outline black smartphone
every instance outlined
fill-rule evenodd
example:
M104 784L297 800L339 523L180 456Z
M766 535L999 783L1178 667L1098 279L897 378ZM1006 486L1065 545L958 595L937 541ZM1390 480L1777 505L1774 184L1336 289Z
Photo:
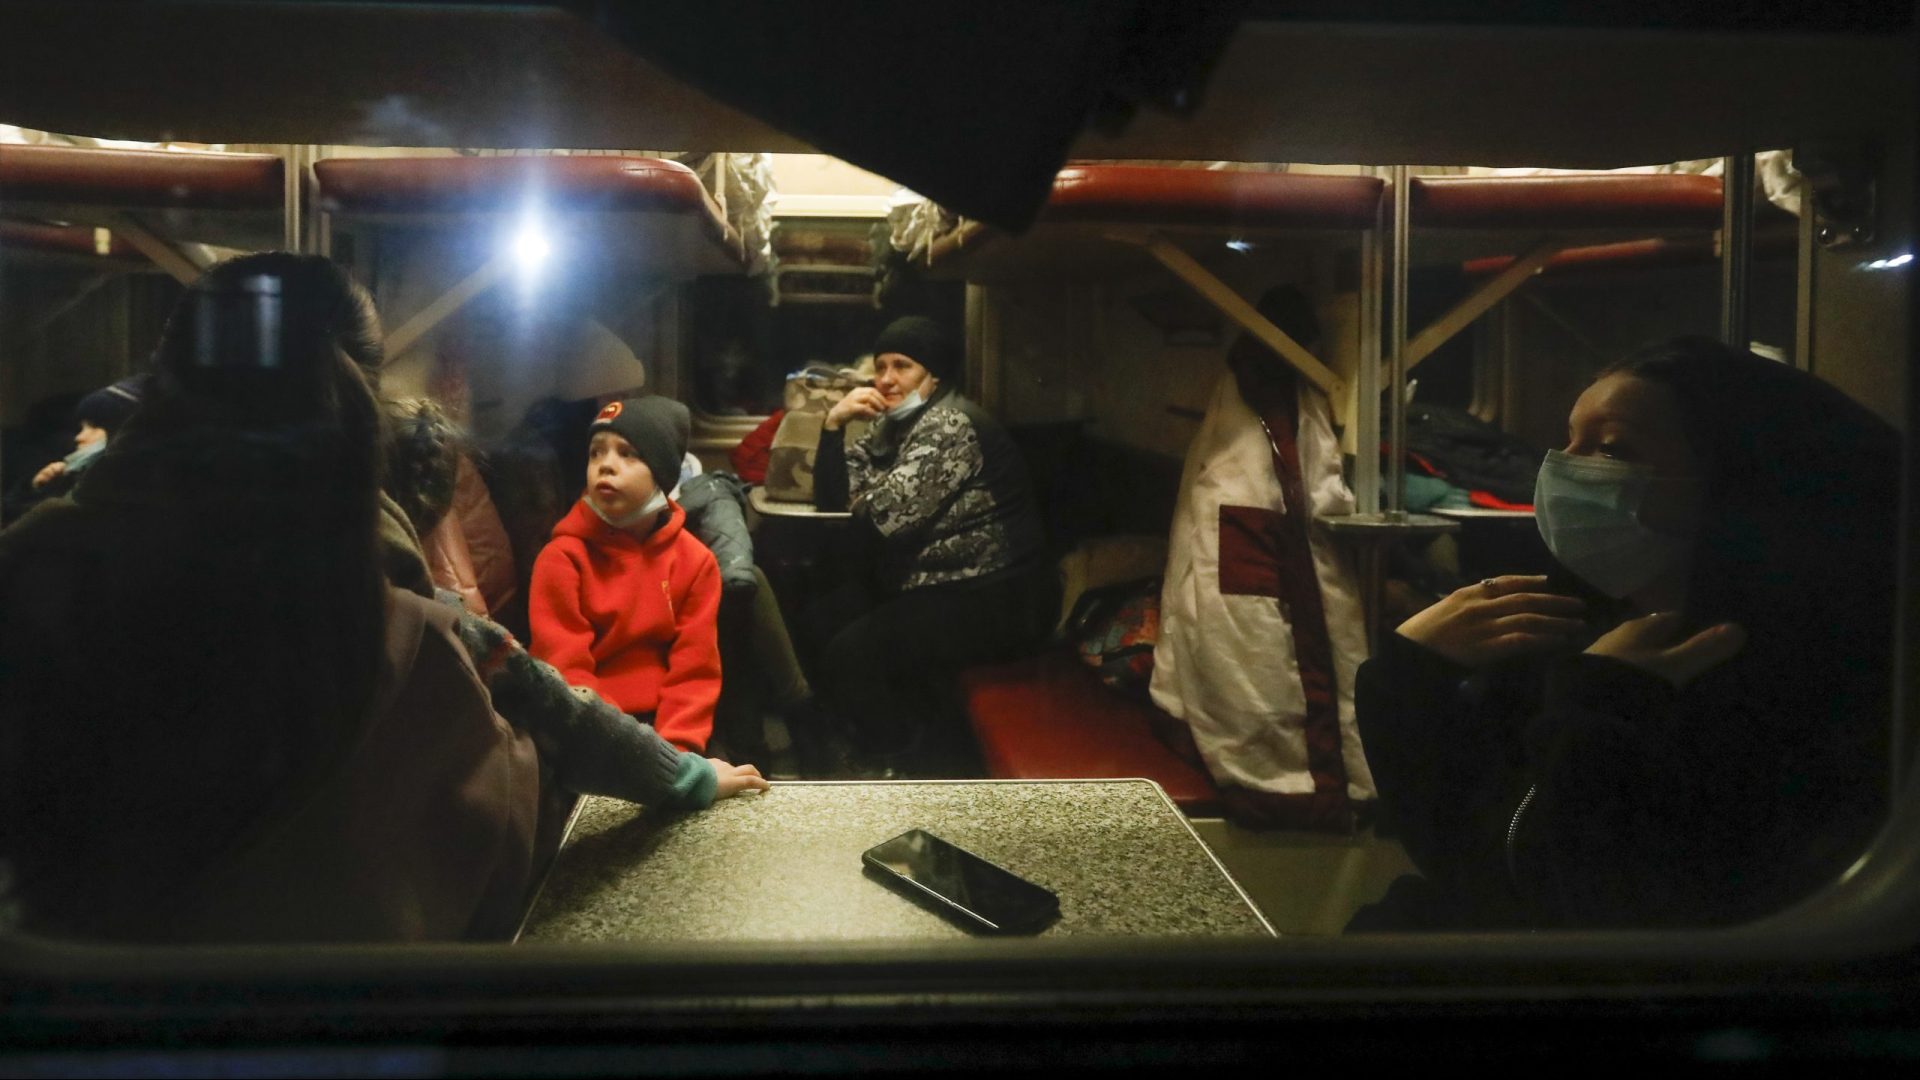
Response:
M893 886L931 905L971 929L996 933L1036 932L1059 914L1059 899L1054 893L922 829L913 829L866 850L861 858L866 867Z

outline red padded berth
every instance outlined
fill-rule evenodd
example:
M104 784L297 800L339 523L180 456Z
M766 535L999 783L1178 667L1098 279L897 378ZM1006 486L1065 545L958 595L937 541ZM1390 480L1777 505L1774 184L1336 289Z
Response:
M42 146L0 145L0 206L16 211L23 204L73 205L227 211L244 210L280 212L284 199L283 163L274 155Z
M738 244L719 208L690 168L665 159L598 155L545 155L541 156L330 158L314 163L323 208L331 212L353 214L411 214L513 211L533 189L546 201L565 210L693 215L703 219L713 236Z
M1217 170L1164 166L1109 165L1075 165L1060 170L1037 225L1100 224L1243 233L1304 229L1358 230L1373 227L1385 184L1375 177ZM932 243L928 260L935 265L977 246L996 231L970 220Z
M656 257L677 250L681 263L706 265L706 272L738 272L745 262L741 239L692 170L677 162L654 158L601 155L544 155L540 156L327 158L314 164L320 208L333 215L423 217L514 213L534 191L545 206L564 215L578 212L624 214L653 223L653 231L608 230ZM673 223L669 232L658 231L665 223Z
M1413 223L1419 228L1548 229L1579 228L1718 228L1722 213L1722 187L1720 178L1689 174L1603 174L1524 177L1413 177L1408 193Z
M117 235L112 237L107 254L103 258L96 249L94 229L88 227L59 225L36 222L0 220L0 258L19 253L86 259L122 260L134 264L141 264L146 261L135 248Z
M1712 238L1653 238L1565 249L1551 257L1542 268L1549 274L1691 265L1717 262L1719 255ZM1797 247L1794 236L1762 233L1754 236L1754 252L1757 257L1792 255ZM1463 262L1460 269L1469 276L1492 276L1516 262L1516 256L1493 256Z
M1148 703L1117 694L1103 685L1092 671L1064 652L1056 651L1006 664L967 670L960 678L966 707L990 777L1005 779L1119 778L1143 777L1158 782L1177 806L1190 815L1218 815L1222 810L1220 795L1208 776L1176 754L1154 736L1153 725L1171 720Z
M1236 229L1363 229L1372 227L1385 183L1374 177L1215 170L1153 166L1082 165L1062 169L1056 176L1051 196L1040 218L1041 222L1089 222Z

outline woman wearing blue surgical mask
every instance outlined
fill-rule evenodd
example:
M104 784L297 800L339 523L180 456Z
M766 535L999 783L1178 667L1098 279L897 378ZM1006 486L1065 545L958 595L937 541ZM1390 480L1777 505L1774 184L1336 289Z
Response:
M73 439L75 449L61 459L48 464L33 475L30 487L40 497L60 495L70 491L81 475L105 450L109 439L137 410L143 398L148 378L147 374L136 374L87 395L76 405L75 414L78 429Z
M822 509L850 509L856 525L877 551L869 577L818 606L812 636L825 642L817 681L832 712L852 723L858 748L871 756L874 769L951 775L974 766L965 722L949 707L951 676L963 667L1015 655L1044 638L1057 611L1057 586L1044 559L1042 530L1024 463L1008 434L981 408L957 393L960 353L939 323L911 315L889 324L874 342L876 383L850 392L825 418L815 465L815 500ZM853 418L876 421L863 437L848 443L843 430Z
M1534 498L1540 532L1561 571L1549 576L1501 576L1465 587L1402 624L1356 679L1357 716L1382 799L1383 825L1400 838L1423 875L1397 882L1384 901L1358 914L1350 930L1728 925L1779 910L1837 877L1862 850L1885 812L1899 441L1894 431L1834 388L1791 368L1699 338L1653 345L1603 372L1572 407L1567 445L1543 461Z

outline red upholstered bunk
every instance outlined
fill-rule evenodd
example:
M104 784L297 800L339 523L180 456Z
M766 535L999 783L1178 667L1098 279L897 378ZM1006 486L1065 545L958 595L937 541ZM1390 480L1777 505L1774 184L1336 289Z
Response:
M1364 229L1372 226L1384 183L1371 177L1118 165L1079 165L1060 170L1041 222L1089 222L1226 229L1247 228L1280 229Z
M1712 238L1649 238L1623 242L1568 248L1552 256L1542 268L1542 274L1566 274L1587 271L1645 269L1710 263L1718 260L1718 250ZM1780 257L1793 254L1796 244L1795 237L1772 233L1756 233L1753 250L1756 258ZM1493 256L1468 260L1461 264L1462 272L1471 277L1491 275L1506 269L1516 261L1516 256Z
M0 145L0 208L13 215L30 206L89 206L117 208L280 212L284 198L284 167L281 159L274 155L17 145Z
M246 248L274 246L280 236L285 191L283 161L275 155L0 144L0 211L8 220L8 232L0 240L21 251L95 258L92 225L120 223L121 214L164 238ZM126 268L137 268L144 260L116 234L108 259L126 259ZM70 227L63 236L47 230Z
M1241 171L1130 165L1076 165L1060 170L1035 232L1054 226L1152 227L1160 230L1227 232L1240 236L1268 231L1315 230L1359 230L1373 226L1385 183L1374 177ZM927 260L936 268L1002 234L976 222L968 221L931 243Z
M1390 216L1391 205L1382 205L1385 182L1374 177L1237 171L1130 165L1078 165L1061 170L1031 239L1071 230L1077 242L1099 242L1099 228L1150 228L1171 233L1200 231L1244 237L1274 231L1366 229L1374 225L1376 209ZM1415 177L1408 194L1417 229L1537 231L1599 230L1710 231L1720 226L1723 189L1719 178L1694 174L1607 173L1512 177ZM1588 269L1618 260L1622 267L1692 261L1698 257L1698 243L1652 239L1566 250L1549 262L1548 270ZM928 261L936 271L1006 236L968 220L930 243ZM1468 263L1469 274L1493 273L1512 262L1487 258ZM1779 250L1761 229L1761 254ZM1760 218L1785 216L1762 205Z
M525 204L531 192L554 211L663 215L696 223L706 239L739 263L744 260L740 238L692 170L677 162L656 158L601 155L545 155L358 158L330 158L314 163L321 210L348 217L372 217L512 213Z
M1695 175L1604 174L1531 177L1416 177L1408 193L1416 227L1556 230L1607 229L1684 230L1699 234L1720 228L1722 211L1722 183L1718 177ZM1717 261L1719 252L1711 235L1645 238L1567 248L1548 258L1541 272L1551 274L1693 265ZM1757 206L1753 253L1760 258L1791 254L1797 241L1788 231L1792 218L1768 204ZM1460 269L1470 277L1496 274L1515 263L1515 256L1490 256L1463 261Z
M1719 178L1690 174L1636 174L1627 173L1510 177L1415 177L1407 193L1415 228L1546 229L1628 228L1647 229L1713 229L1721 223L1722 189Z
M1128 165L1079 165L1060 170L1040 225L1085 224L1244 232L1311 229L1356 230L1372 227L1381 205L1385 182L1375 177L1239 171ZM1714 229L1722 212L1721 181L1716 177L1688 174L1613 173L1515 177L1415 177L1408 195L1416 227L1464 229ZM929 261L936 266L997 234L986 226L968 222L933 242Z
M137 250L118 236L112 237L104 255L97 249L95 230L90 227L51 224L39 222L0 220L0 258L31 256L96 262L110 266L116 262L132 269L146 262Z

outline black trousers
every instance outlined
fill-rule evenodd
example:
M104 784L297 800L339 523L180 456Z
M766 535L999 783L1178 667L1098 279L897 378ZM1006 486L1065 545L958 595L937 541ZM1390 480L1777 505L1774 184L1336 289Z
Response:
M1051 567L1043 565L981 584L968 582L911 589L873 600L862 610L846 590L834 596L814 630L828 642L818 659L819 679L829 709L850 723L860 750L881 758L932 755L938 765L959 767L978 757L955 694L954 678L963 668L1010 659L1034 650L1048 638L1058 613L1059 586Z
M715 716L714 735L733 763L770 764L764 722L767 711L786 711L807 700L812 693L798 659L773 588L765 574L755 566L756 587L750 594L731 589L722 592L718 631L723 677L722 689Z

